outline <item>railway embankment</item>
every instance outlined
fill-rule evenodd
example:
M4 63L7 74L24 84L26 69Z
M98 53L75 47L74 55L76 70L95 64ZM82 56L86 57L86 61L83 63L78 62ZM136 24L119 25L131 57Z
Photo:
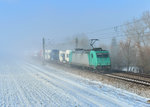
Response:
M128 91L139 95L145 97L150 98L150 86L148 85L140 84L135 82L123 80L123 79L116 78L107 76L108 75L104 74L94 73L96 72L92 70L82 69L84 68L71 67L67 65L57 64L51 63L47 63L47 66L51 66L65 71L68 72L72 73L76 75L78 75L85 78L95 81L98 81L108 85L111 85L117 88L123 89ZM141 80L150 81L150 79L148 78L143 78L145 77L136 76L127 74L117 73L119 74L112 73L119 76L121 76L119 77L124 76L129 77L135 80L136 78L137 80L137 78Z

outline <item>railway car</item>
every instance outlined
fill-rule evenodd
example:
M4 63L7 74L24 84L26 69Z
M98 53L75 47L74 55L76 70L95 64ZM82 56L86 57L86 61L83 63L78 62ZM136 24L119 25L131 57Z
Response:
M59 61L59 50L53 49L55 50L51 50L50 57L50 61Z
M50 60L50 56L51 50L45 50L45 60L48 61Z
M71 52L71 50L66 50L65 53L65 59L66 63L69 63L69 55Z
M62 63L66 63L65 57L65 53L67 52L63 51L59 51L59 61Z
M107 50L103 50L100 48L96 48L89 50L85 50L81 49L70 52L69 59L69 63L73 65L76 65L90 68L97 69L105 69L109 70L111 67L111 61L109 56L109 52Z

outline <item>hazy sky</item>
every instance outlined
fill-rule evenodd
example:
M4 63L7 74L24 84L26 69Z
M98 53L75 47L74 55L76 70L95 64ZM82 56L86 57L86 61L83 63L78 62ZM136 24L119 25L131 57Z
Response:
M31 49L35 47L39 47L41 42L41 38L44 36L57 42L61 42L61 40L68 39L66 38L75 34L80 33L91 32L96 30L114 26L119 25L131 20L135 17L140 17L145 10L150 10L150 0L0 0L0 38L1 42L0 43L1 53L6 52L10 50L14 50L14 51L22 49L22 50ZM94 35L89 38L101 38L97 35Z

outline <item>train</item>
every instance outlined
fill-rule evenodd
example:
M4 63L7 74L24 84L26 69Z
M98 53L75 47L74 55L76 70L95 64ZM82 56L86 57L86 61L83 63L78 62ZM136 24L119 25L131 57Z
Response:
M92 49L83 49L67 50L58 50L54 49L50 50L45 50L45 61L50 62L55 62L65 64L77 66L82 67L93 69L100 70L110 70L111 68L111 61L110 57L109 52L108 50L104 50L101 48L94 48Z

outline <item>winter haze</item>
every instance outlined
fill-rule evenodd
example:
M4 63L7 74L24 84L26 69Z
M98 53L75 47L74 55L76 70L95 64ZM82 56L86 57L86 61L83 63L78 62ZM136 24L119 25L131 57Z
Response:
M150 6L149 5L149 1L138 1L134 0L122 1L124 0L118 1L114 0L108 1L104 1L94 0L96 1L84 0L80 1L80 0L73 1L65 0L62 1L58 0L53 0L49 1L49 0L40 1L32 0L33 1L28 0L22 1L24 0L0 0L0 30L1 39L0 45L1 49L1 53L0 55L5 54L15 53L20 54L24 53L24 51L41 49L41 41L42 37L48 38L52 41L56 43L60 43L66 40L69 36L70 38L74 35L79 33L83 33L92 32L100 29L107 28L122 24L133 19L135 17L139 17L143 11L149 10ZM94 34L90 35L86 35L90 38L96 38L100 39L99 34ZM110 38L109 40L104 40L109 42L110 42ZM101 39L100 42L104 42Z
M150 0L0 0L0 107L90 107L149 107L150 105Z

